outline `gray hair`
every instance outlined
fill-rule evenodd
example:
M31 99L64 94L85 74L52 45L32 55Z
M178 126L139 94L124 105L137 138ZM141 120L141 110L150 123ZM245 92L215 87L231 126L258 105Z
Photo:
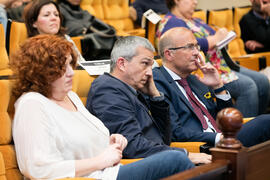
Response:
M166 61L164 54L165 49L167 49L169 47L173 47L175 46L174 39L171 37L173 36L171 36L166 33L162 36L161 37L159 41L158 48L158 52L163 61Z
M116 63L119 57L122 57L129 61L131 61L132 58L137 55L137 49L138 47L142 47L154 52L155 50L152 44L145 38L137 36L126 36L118 39L115 43L111 53L111 64L110 71L112 72L114 69L116 65Z

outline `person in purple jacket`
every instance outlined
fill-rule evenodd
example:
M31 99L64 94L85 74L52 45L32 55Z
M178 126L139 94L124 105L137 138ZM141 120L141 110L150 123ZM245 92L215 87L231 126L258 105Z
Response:
M206 57L206 61L210 61L214 67L218 70L222 80L232 97L236 100L235 107L241 111L245 117L249 117L256 116L265 112L269 101L269 82L266 76L257 72L242 67L232 70L225 58L230 58L227 54L225 49L219 50L216 47L217 42L225 38L228 32L224 27L216 31L199 19L191 17L192 16L197 5L197 0L166 0L167 6L170 11L162 20L159 26L156 34L158 38L169 29L176 27L185 27L191 30L195 36L200 46Z

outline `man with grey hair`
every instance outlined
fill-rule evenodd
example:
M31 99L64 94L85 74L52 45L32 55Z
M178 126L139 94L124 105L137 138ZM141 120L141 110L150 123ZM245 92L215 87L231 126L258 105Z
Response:
M164 95L158 91L154 83L152 75L152 68L154 53L154 49L150 42L145 38L134 36L127 36L117 40L111 53L111 74L107 73L97 78L92 84L88 95L87 104L87 109L101 120L110 131L110 133L119 133L127 138L128 144L123 153L123 158L143 158L161 151L168 150L174 150L181 151L184 155L188 152L184 149L170 147L171 138L169 110L169 106L164 100ZM205 154L195 153L189 153L190 160L195 163L209 163L211 160L211 156Z

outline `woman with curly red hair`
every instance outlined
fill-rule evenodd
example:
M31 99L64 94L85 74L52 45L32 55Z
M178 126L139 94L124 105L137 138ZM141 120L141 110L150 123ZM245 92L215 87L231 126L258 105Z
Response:
M72 78L74 74L73 68L75 67L77 56L73 49L73 45L62 37L54 35L38 35L28 39L11 59L10 64L16 78L14 92L17 99L15 106L15 114L13 124L13 136L15 145L17 160L20 170L25 177L32 179L52 179L81 176L99 179L115 179L119 180L124 179L138 179L142 180L155 179L159 179L190 168L194 166L185 154L179 151L164 151L144 159L127 165L121 166L119 162L122 157L122 152L125 148L127 144L126 138L119 134L110 134L109 131L99 119L94 116L86 109L78 96L72 90Z

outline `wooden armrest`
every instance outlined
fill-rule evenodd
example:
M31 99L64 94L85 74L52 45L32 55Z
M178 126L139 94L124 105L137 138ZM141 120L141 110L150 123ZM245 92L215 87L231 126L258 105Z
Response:
M81 43L81 39L83 39L83 36L74 36L76 37L71 37L71 38L75 44L80 53L82 53Z
M249 121L255 118L256 117L250 117L248 118L243 118L243 124L244 124Z
M139 158L137 159L122 159L121 158L120 163L124 165L127 164L135 162L140 160L143 158Z
M156 59L156 62L160 65L158 66L162 66L162 59Z
M232 59L240 64L240 65L252 70L259 71L259 57L255 56L245 56L247 57L243 56L245 57L233 57Z
M77 177L73 178L68 178L56 179L59 180L96 180L94 178L90 178L80 177Z
M187 151L195 153L199 153L200 151L200 146L206 144L205 142L172 142L170 145L170 147L185 148Z

